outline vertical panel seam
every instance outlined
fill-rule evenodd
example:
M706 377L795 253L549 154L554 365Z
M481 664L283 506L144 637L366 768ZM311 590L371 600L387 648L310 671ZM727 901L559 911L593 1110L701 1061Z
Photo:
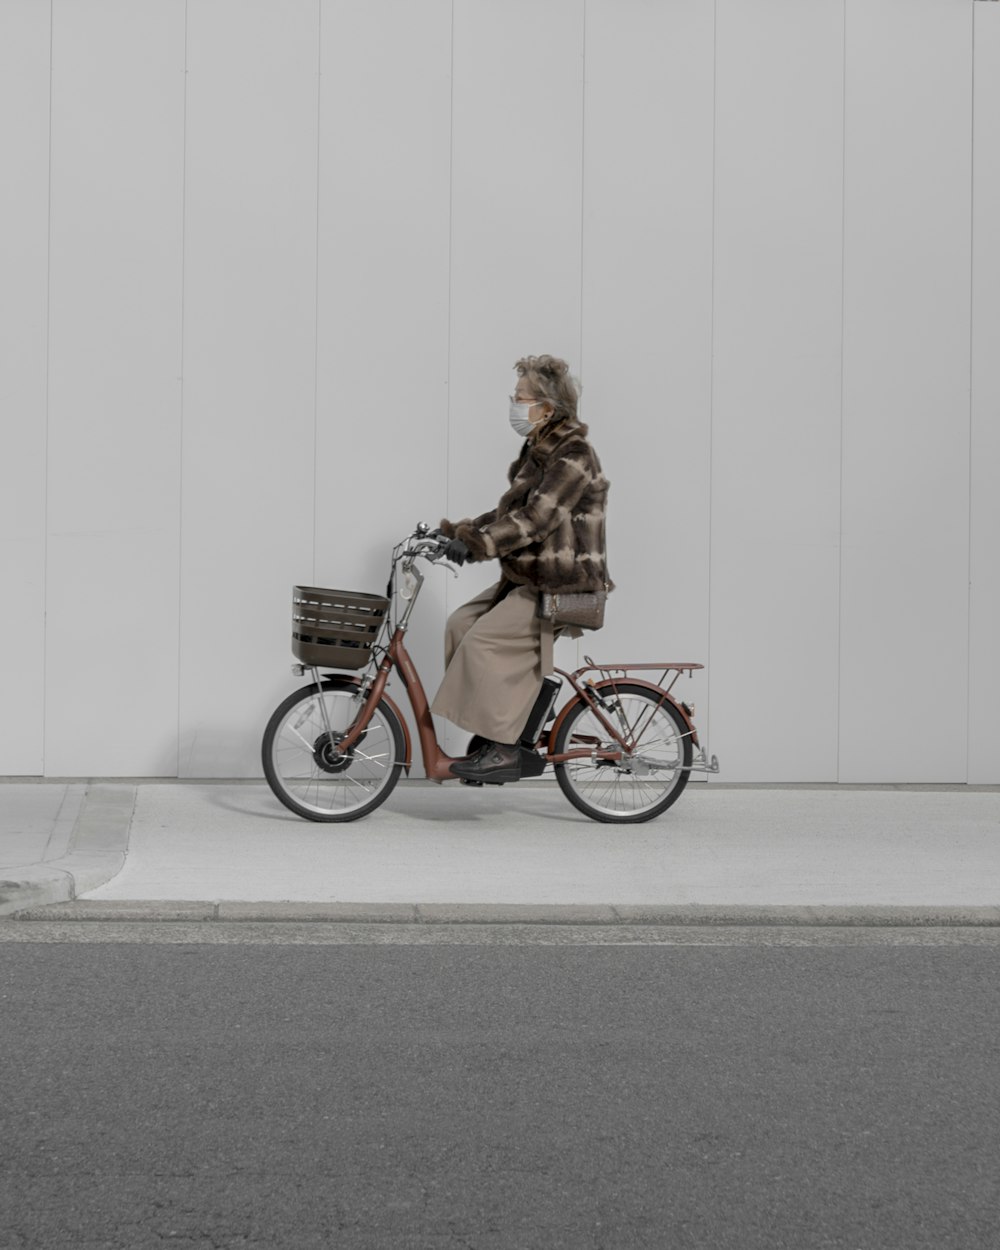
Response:
M973 465L974 419L975 313L975 242L976 232L975 191L976 187L975 176L976 153L975 140L976 96L975 72L976 68L976 11L974 3L971 8L970 137L970 245L969 256L970 278L969 305L969 466L968 490L967 613L966 714L966 785L971 781L972 720L973 576L973 496L974 482Z
M176 770L178 778L182 775L181 755L183 631L184 578L184 508L186 351L186 326L185 322L186 302L187 148L189 0L185 0L183 14L183 48L182 137L180 299L180 399L179 407L178 480L178 523L177 678L176 717Z
M318 584L317 556L319 544L318 527L319 462L318 430L319 424L318 393L319 365L320 284L321 163L322 159L321 129L322 121L322 31L323 0L317 0L317 75L316 98L316 205L314 271L314 377L312 519L312 552L311 565L313 586Z
M445 420L445 516L451 518L450 486L451 482L452 348L453 274L454 143L454 90L455 68L455 0L451 0L450 12L449 135L448 222L447 304L446 325L446 393ZM449 608L450 588L446 578L444 588L444 603L446 616Z
M715 257L717 225L716 212L717 162L717 101L718 67L717 41L718 25L718 0L713 0L713 50L712 151L711 173L712 183L710 283L709 409L708 416L708 511L707 554L708 568L706 666L705 690L708 713L707 738L711 735L712 705L712 649L713 627L712 615L714 502L713 497L714 475L714 414L716 263ZM706 780L711 783L710 775Z
M583 0L581 63L581 109L580 184L580 292L579 315L578 369L581 382L584 377L584 302L585 284L584 280L585 250L586 138L587 16L588 0ZM576 654L576 665L580 666L581 660L582 643L579 639L574 643Z
M578 356L578 367L581 380L584 374L583 348L584 342L584 316L585 210L586 166L586 101L587 41L587 14L588 0L584 0L583 7L581 61L581 107L580 190L580 310Z
M837 738L835 768L836 782L841 783L842 700L843 690L843 640L844 606L843 599L844 577L844 507L845 397L846 287L846 168L847 110L847 17L849 0L843 0L842 99L842 149L841 262L840 389L838 515L838 588L837 681L836 730Z
M41 776L46 775L48 661L49 517L49 503L50 365L52 264L52 183L54 47L54 0L50 1L48 110L47 209L45 331L44 431L43 538L42 581L42 690L41 703L42 713L41 736Z

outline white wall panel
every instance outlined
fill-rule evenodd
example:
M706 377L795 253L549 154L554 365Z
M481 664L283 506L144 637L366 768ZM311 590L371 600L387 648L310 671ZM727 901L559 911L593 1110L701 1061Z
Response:
M56 775L259 775L259 738L269 710L290 689L289 596L296 580L380 588L390 545L418 518L458 517L493 506L518 445L505 419L517 356L548 351L567 357L585 384L582 411L612 484L608 546L618 587L603 634L559 647L557 660L669 657L708 661L708 673L683 686L724 765L723 780L1000 781L1000 510L993 472L1000 457L1000 254L994 238L1000 207L1000 5L958 0L544 0L4 0L0 5L0 144L4 152L0 254L0 571L12 608L0 621L0 771ZM432 575L410 641L431 696L440 676L443 617L498 573L496 564Z
M291 584L313 568L317 143L319 0L201 0L189 8L185 225L183 519L181 615L180 771L185 776L235 776L259 774L259 739L268 713L288 687Z
M779 0L719 0L717 44L713 419L712 423L711 638L712 745L725 763L725 780L829 781L837 777L837 739L841 322L842 310L843 0L790 5Z
M506 486L506 471L520 447L507 422L508 398L516 383L512 364L523 355L549 353L566 358L575 372L580 369L584 6L577 0L550 0L542 6L531 0L456 0L454 15L454 73L452 119L451 312L447 515L455 520L492 508ZM459 582L449 584L448 602L451 609L497 578L498 566L493 562L481 569L467 568Z
M140 6L125 0L56 1L53 13L47 612L46 771L50 774L174 774L176 746L181 200L182 191L184 3L180 0Z
M845 315L843 462L842 663L840 730L841 781L948 782L966 778L969 534L969 434L972 4L956 0L850 0L846 22Z
M714 24L712 6L693 0L667 5L615 0L591 0L587 3L583 271L583 414L611 485L608 528L610 569L617 583L603 632L583 639L578 648L600 660L708 660L710 381L711 377L712 155ZM699 727L707 733L706 678L702 675L679 688L682 698L699 700Z
M435 525L446 509L449 252L451 1L354 0L323 5L320 131L316 576L319 585L380 592L386 582L390 549L419 519ZM441 676L445 573L429 574L407 643L431 697ZM395 681L390 692L406 708L404 687ZM313 576L301 566L298 578Z
M0 144L4 165L0 181L0 215L4 224L0 240L0 412L4 451L0 459L0 571L6 608L0 619L0 773L22 775L41 774L43 767L46 377L50 10L29 0L13 0L0 6Z
M970 708L968 781L993 784L1000 782L1000 540L1000 491L997 487L997 469L1000 463L1000 238L996 229L1000 218L1000 5L979 3L974 6L975 38L973 277L973 310L971 496Z

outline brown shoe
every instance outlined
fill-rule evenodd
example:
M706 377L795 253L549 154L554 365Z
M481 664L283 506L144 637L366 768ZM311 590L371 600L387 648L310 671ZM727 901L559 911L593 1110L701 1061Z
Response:
M470 757L453 762L450 771L456 776L467 781L489 784L500 784L520 780L520 747L516 744L510 745L493 742L487 742L480 750Z

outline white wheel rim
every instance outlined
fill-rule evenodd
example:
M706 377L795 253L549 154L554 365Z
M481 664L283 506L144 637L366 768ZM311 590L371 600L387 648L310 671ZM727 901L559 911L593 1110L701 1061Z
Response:
M610 718L622 736L638 734L638 743L634 756L619 763L594 763L591 759L569 760L564 766L566 776L572 788L586 805L601 814L616 817L641 815L655 808L674 790L683 775L684 741L670 712L664 706L656 707L649 697L622 692L617 700L621 709ZM598 749L620 751L620 745L612 739L594 713L588 708L574 719L565 749L572 750L584 745Z
M359 705L350 691L333 690L307 696L288 711L278 724L271 744L270 757L275 776L282 790L301 807L321 816L349 814L369 805L390 782L397 764L395 741L391 726L381 711L376 709L362 739L351 752L348 765L331 773L317 760L327 739L327 717L334 737L345 734L357 716Z

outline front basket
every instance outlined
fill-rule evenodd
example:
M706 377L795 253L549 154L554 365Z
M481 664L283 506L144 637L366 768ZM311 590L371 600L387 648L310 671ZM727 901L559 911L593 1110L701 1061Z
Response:
M295 585L293 592L293 616L292 649L295 656L301 663L313 667L348 669L362 669L371 659L371 649L378 636L389 606L388 597L362 593Z

